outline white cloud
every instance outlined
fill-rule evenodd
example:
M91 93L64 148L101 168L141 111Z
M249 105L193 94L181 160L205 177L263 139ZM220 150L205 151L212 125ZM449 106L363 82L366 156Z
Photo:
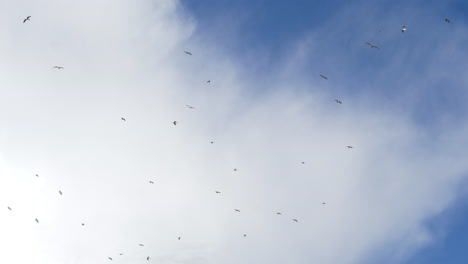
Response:
M289 81L288 75L295 67L284 69L283 74L267 82L275 85L266 94L253 94L264 89L264 81L245 72L234 56L211 52L213 44L190 41L196 24L175 1L45 1L17 1L0 11L2 42L0 46L1 66L0 87L0 118L2 122L0 133L0 207L12 206L13 211L0 210L2 220L0 246L6 251L0 258L2 263L99 263L111 256L121 263L144 262L147 256L161 263L355 263L373 256L372 252L391 245L390 255L431 242L431 235L423 226L424 220L440 212L456 199L454 191L467 173L466 156L460 146L466 145L466 128L455 124L437 138L414 123L407 114L390 108L378 109L378 103L352 97L342 105L334 104L332 95L326 92L291 90L289 86L304 85L304 80ZM32 14L31 22L23 25L21 19ZM52 69L53 65L65 66L63 72ZM184 55L183 50L192 50L193 56ZM184 104L194 105L197 109L189 110Z

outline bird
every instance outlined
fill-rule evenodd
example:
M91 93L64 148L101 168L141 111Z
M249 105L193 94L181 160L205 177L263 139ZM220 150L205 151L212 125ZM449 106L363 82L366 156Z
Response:
M220 191L216 191L217 195L218 194L222 193Z
M64 194L59 190L59 194L62 195Z
M181 240L181 237L178 237L178 240Z
M215 142L211 141L211 145L212 144Z
M124 253L120 253L119 255L124 255Z
M304 160L303 162L302 160L302 164L305 164Z
M27 16L23 21L24 24L25 22L30 20L31 16Z
M150 259L149 255L147 258L147 261L151 260Z
M36 177L39 177L38 173L37 175L36 173Z
M234 209L236 212L240 212L240 210L238 209Z
M149 181L150 184L154 184L154 182L153 181Z
M298 220L296 219L292 219L294 222L298 222Z
M194 109L195 107L189 105L185 105L190 109Z
M8 206L7 208L11 211L12 209Z
M246 234L242 235L245 237L246 237Z
M85 224L83 223L80 225L85 226Z
M107 258L112 261L113 259L110 257Z
M282 213L280 212L275 213L278 215L282 215Z
M35 220L38 224L39 222L39 221L36 217Z
M207 80L207 83L210 83L211 81L212 80Z
M325 202L322 202L322 205L325 205Z
M143 247L144 245L143 244L139 244L139 246Z
M121 117L121 120L125 121L127 120L123 117Z
M236 167L235 169L234 167L233 171L237 171Z
M184 53L188 55L192 55L192 53L188 51L184 51Z
M379 47L375 45L371 44L373 43L366 42L364 43L368 45L372 48L377 48L378 50Z
M345 146L349 149L353 148L353 146Z
M449 23L450 23L450 20L446 18L445 21Z
M328 80L328 78L326 76L322 75L319 76L323 79Z
M335 102L341 104L343 103L339 100L335 99Z
M52 68L55 68L59 70L64 69L64 67L59 66L55 66Z
M402 32L405 32L407 29L405 25L402 27Z
M178 125L176 124L180 122L174 121L173 121L173 124L176 125Z

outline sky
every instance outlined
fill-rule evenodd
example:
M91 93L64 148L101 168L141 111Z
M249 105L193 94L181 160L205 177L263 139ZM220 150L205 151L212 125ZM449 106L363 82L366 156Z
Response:
M468 4L463 1L334 1L118 0L22 0L12 1L0 0L0 177L0 263L111 263L151 263L352 263L463 263L468 231L468 152L467 93L468 43ZM371 48L366 41L380 48Z

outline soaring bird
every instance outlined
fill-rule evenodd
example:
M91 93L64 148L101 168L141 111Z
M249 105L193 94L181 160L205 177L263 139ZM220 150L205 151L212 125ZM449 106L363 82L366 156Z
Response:
M212 144L215 142L211 141L211 145Z
M185 105L190 109L194 109L195 107L189 105Z
M181 237L178 237L178 240L181 240Z
M322 201L322 205L325 205L327 203L323 202Z
M153 181L149 181L150 184L154 184L154 182Z
M345 146L349 149L353 148L353 146Z
M298 222L298 220L296 219L292 219L294 222Z
M37 175L36 173L36 177L39 177L38 173Z
M240 212L240 210L238 209L234 209L236 212Z
M248 235L245 234L242 236L246 237Z
M27 16L23 21L24 24L25 22L30 20L31 16Z
M303 162L302 160L302 164L305 164L304 160Z
M64 194L59 190L59 194L62 195Z
M326 76L322 75L319 76L323 79L328 80L328 78Z
M127 120L123 117L121 117L121 120L125 121Z
M407 30L406 26L403 26L402 28L402 32L405 32Z
M83 223L80 225L85 226L85 224Z
M378 50L379 47L375 45L371 44L373 43L366 42L364 43L368 45L372 48L377 48Z
M180 122L174 121L173 120L173 124L176 125Z
M220 191L216 191L217 195L218 194L222 193Z
M450 20L446 18L445 21L449 23L450 23Z
M38 224L39 222L39 221L36 217L35 220Z
M119 255L124 255L124 253L120 253Z
M188 55L192 55L192 53L188 51L184 51L184 53Z
M107 258L112 261L113 259L110 257Z
M237 171L236 167L235 169L234 167L233 171Z
M282 215L282 213L280 212L275 213L278 215Z
M59 66L55 66L52 68L55 68L59 70L64 69L64 67Z
M210 83L211 81L212 80L207 80L207 83Z
M149 255L147 258L147 261L151 260L150 259Z
M335 99L335 102L341 104L343 103L339 100Z
M7 208L11 211L12 209L8 206Z
M143 244L139 244L139 246L143 247L144 245Z

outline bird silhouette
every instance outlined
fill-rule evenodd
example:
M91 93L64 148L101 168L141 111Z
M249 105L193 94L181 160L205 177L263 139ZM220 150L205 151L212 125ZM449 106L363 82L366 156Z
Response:
M178 237L178 240L181 240L181 237Z
M55 68L59 70L64 69L64 67L59 66L55 66L52 68Z
M150 184L154 184L154 182L153 181L149 181Z
M211 145L212 144L215 142L211 141Z
M323 79L328 80L328 78L326 76L322 75L319 76Z
M446 18L445 21L449 23L450 23L450 20Z
M59 190L59 194L62 195L64 194Z
M345 146L349 149L353 148L353 146Z
M402 32L405 32L407 30L406 26L403 26L402 28Z
M303 161L300 163L305 164L305 162Z
M124 253L120 253L119 255L124 255Z
M296 219L292 219L294 222L298 222L298 220Z
M282 215L282 213L280 212L275 213L278 215Z
M245 234L242 236L246 237L248 235Z
M139 246L143 247L144 245L143 244L139 244Z
M7 208L11 211L12 209L8 206Z
M36 177L39 177L38 173L37 175L36 173Z
M335 99L335 102L341 104L343 103L339 100Z
M36 217L35 220L38 224L39 222L39 221Z
M222 193L220 191L216 191L217 195L218 194Z
M327 203L323 202L322 201L322 205L325 205Z
M240 212L240 210L238 209L234 209L236 212Z
M151 260L150 259L149 255L147 258L147 261Z
M174 121L173 120L173 124L176 125L180 122Z
M113 259L110 257L107 258L112 261Z
M234 167L233 171L237 171L236 167L235 169Z
M376 48L379 49L379 47L371 43L367 42L364 43L368 45L372 48Z
M192 55L192 53L188 51L184 51L184 53L188 55Z
M210 83L211 81L212 80L207 80L207 83Z
M195 107L189 105L185 105L190 109L194 109Z
M31 16L27 16L23 21L24 24L26 21L30 21Z
M127 120L123 117L121 117L121 120L125 121Z
M80 225L85 226L85 224L83 223Z

